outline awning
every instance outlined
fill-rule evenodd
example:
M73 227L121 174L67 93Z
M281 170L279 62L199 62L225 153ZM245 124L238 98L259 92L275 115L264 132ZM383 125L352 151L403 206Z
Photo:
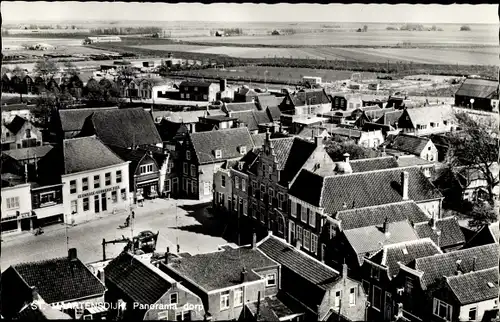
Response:
M135 185L138 187L144 186L146 185L150 185L151 183L155 183L157 184L159 180L158 178L149 180L145 181L139 182Z
M86 311L90 314L97 314L107 312L107 308L103 305L94 305L96 306L91 306L88 308L86 308Z

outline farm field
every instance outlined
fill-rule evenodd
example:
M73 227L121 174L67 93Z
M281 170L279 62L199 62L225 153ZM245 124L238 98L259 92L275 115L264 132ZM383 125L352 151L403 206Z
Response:
M191 37L187 39L180 39L194 42L246 44L251 45L265 44L270 45L305 45L309 46L320 45L342 46L351 45L375 46L388 45L396 45L405 42L409 42L413 44L442 46L449 45L474 46L498 46L498 28L488 28L474 29L468 32L458 31L458 27L455 31L398 31L376 30L361 33L343 30L337 31L318 33L302 33L291 35L270 36L272 35L260 36L200 37Z
M348 71L320 69L298 68L266 67L262 66L253 66L251 67L236 67L228 69L208 69L193 71L187 71L176 74L183 75L188 75L208 77L219 78L217 77L239 78L243 79L247 78L260 79L263 81L281 81L285 82L294 81L301 81L303 76L311 76L322 77L322 82L331 82L349 79L354 72ZM360 75L361 79L366 80L375 79L379 74L367 72L361 72Z
M151 50L168 51L176 51L224 55L241 58L290 58L340 60L351 60L369 62L386 63L388 60L429 64L498 65L498 55L497 48L446 48L425 49L411 48L348 48L326 47L300 48L264 48L254 47L208 46L165 44L163 45L154 45L132 46L136 48L142 48Z

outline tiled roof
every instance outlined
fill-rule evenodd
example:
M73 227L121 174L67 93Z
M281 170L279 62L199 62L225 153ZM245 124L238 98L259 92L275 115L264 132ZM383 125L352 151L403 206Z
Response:
M397 110L395 111L389 111L387 112L375 121L375 123L387 125L394 126L396 122L399 122L399 119L403 113L403 111L401 110Z
M487 269L463 274L455 276L451 276L446 279L447 284L460 303L463 305L480 302L493 299L497 299L499 294L499 287L498 283L499 275L498 267L496 267Z
M190 133L189 136L194 147L199 163L202 164L212 163L229 159L241 157L239 149L242 145L246 147L247 151L255 147L247 127L237 128L204 132ZM215 159L215 150L222 150L222 157L219 159Z
M123 109L94 112L86 121L91 123L92 131L105 143L111 145L126 147L151 144L155 145L163 142L157 130L152 117L149 113L142 108L130 108L128 109Z
M103 168L108 166L122 164L126 162L121 159L101 141L93 135L89 137L86 137L64 140L63 145L64 174L70 174L90 170Z
M399 165L395 158L390 156L385 157L371 158L365 159L351 160L349 161L353 172L365 172L369 171L387 169L394 168L398 168Z
M364 111L366 116L371 120L374 122L379 119L384 115L388 113L389 112L393 112L394 110L393 108L383 109L378 107L378 104L376 109L372 108L367 110L365 109Z
M383 248L384 245L386 245L419 239L410 223L406 219L405 221L393 222L388 224L388 230L389 234L384 233L382 229L382 225L376 225L346 230L342 230L347 240L358 256L359 263L362 264L362 258L368 254L371 255Z
M261 108L261 110L264 110L269 107L271 108L274 107L276 108L283 101L283 97L279 97L272 95L260 95L258 96L257 96L256 100L259 104Z
M314 139L315 136L325 134L325 130L326 132L325 138L330 136L325 127L318 127L312 126L310 127L304 127L298 134L300 137L308 139Z
M461 260L460 268L463 273L471 272L473 265L473 258L476 257L475 270L481 270L489 268L498 267L499 259L499 244L490 244L488 245L480 246L446 253L437 255L419 258L407 265L424 273L422 277L422 286L425 288L439 280L444 276L450 276L455 275L457 268L457 260Z
M464 80L460 87L454 95L463 96L481 98L494 98L498 93L498 88L499 86L498 81L493 81L481 79L473 79L469 78Z
M421 158L414 155L404 155L396 158L399 167L421 166L432 166L435 165L431 162Z
M284 292L278 292L277 296L266 297L261 299L260 306L260 319L257 321L279 321L279 319L295 314L303 314L305 310L301 305L297 303ZM245 304L255 318L257 311L257 302L253 302Z
M71 261L66 257L61 257L42 261L13 265L14 269L22 278L28 286L37 288L39 294L47 304L61 302L94 296L102 296L106 289L102 283L79 259Z
M325 290L340 277L339 273L333 269L313 258L298 250L287 242L272 235L270 235L264 239L258 244L257 248L272 259L283 266L288 268L320 288Z
M281 114L281 110L276 106L268 106L266 109L266 111L270 117L273 121L280 121Z
M160 118L164 118L174 123L195 123L199 121L199 117L202 117L206 115L225 115L225 113L219 109L211 109L207 111L205 110L197 110L177 112L167 111L153 111L152 114L154 119Z
M261 268L278 267L277 263L271 260L257 250L246 247L242 247L238 249L233 249L227 246L224 250L212 253L200 254L182 259L167 265L182 276L194 282L206 291L210 291L241 284L241 274L244 268L247 270L247 281L255 281L263 278L254 271Z
M314 174L307 170L302 170L290 189L289 194L315 206L323 207L327 213L333 214L341 210L352 208L360 208L393 203L402 201L401 175L403 171L408 172L409 176L408 189L408 198L417 202L435 199L442 198L440 192L435 188L418 168L409 168L399 169L392 169L355 173L343 175L335 175L322 178ZM303 189L303 187L308 187L308 189Z
M7 112L25 110L31 110L37 106L33 104L31 105L29 105L25 103L18 103L20 104L16 104L2 105L2 112Z
M435 255L436 254L442 254L442 252L432 240L428 238L420 239L387 245L385 245L381 251L382 255L381 260L376 263L386 266L388 269L388 276L392 279L399 271L399 263L405 265L418 258Z
M114 110L119 109L116 107L105 107L101 108L93 108L71 109L60 109L58 112L61 123L63 132L74 131L80 131L82 128L87 117L88 117L93 113L99 111L110 110Z
M425 222L427 224L429 218L414 201L405 201L396 203L363 208L354 209L339 211L336 216L336 219L341 221L341 226L343 230L346 230L376 225L381 225L387 217L388 223L397 222L405 220L415 223Z
M303 106L307 104L313 105L316 104L327 104L331 102L328 96L325 91L321 89L322 90L302 90L295 93L295 95L291 95L295 106Z
M326 291L338 281L340 277L339 273L326 265L300 251L285 241L271 235L259 242L257 248L282 266L282 290L288 293L305 305L315 310L320 303ZM307 293L303 290L307 288Z
M130 161L130 168L135 170L137 167L140 161L145 157L148 152L144 150L138 149L129 149L121 147L111 146L108 147L119 157L123 160L126 161Z
M261 147L264 145L266 134L264 133L259 133L257 134L252 134L251 136L254 143L255 147Z
M417 124L427 125L431 122L439 123L443 123L443 121L453 121L454 113L452 107L448 105L441 105L437 106L433 106L417 108L409 109L405 110L410 117L411 121L416 128Z
M259 156L262 150L261 148L254 148L249 151L234 165L233 169L244 172L250 171L253 164L255 163ZM240 161L242 165L242 168L240 169L239 165Z
M278 164L278 170L281 170L280 179L281 183L287 185L297 174L316 148L315 144L303 139L296 137L292 137L290 138L272 139L271 141L274 147Z
M255 131L259 129L259 124L264 124L272 122L268 115L265 111L257 111L251 110L253 111L249 111L231 112L231 116L238 119L238 121L242 123L251 131Z
M15 160L24 160L32 158L41 158L47 154L53 147L50 145L45 145L41 146L26 148L10 150L2 151L2 153L14 159Z
M409 135L403 134L399 134L392 138L392 139L387 145L388 149L393 149L409 153L416 155L420 155L425 147L431 139Z
M174 140L178 138L180 139L181 138L189 132L185 124L173 122L164 119L159 123L161 124L157 124L157 129L163 141L169 141Z
M26 122L28 122L27 120L17 115L16 115L10 123L5 125L13 134L17 134L22 127L23 127Z
M333 135L345 136L346 137L359 139L361 136L363 132L364 131L354 129L337 127L332 129L330 134Z
M258 110L257 106L255 102L245 102L241 103L223 103L225 104L228 111L236 112L247 111L254 111Z
M171 287L171 283L161 276L152 271L150 268L127 252L122 252L119 256L114 259L106 266L104 270L106 282L116 287L123 292L133 301L142 304L152 304L157 302Z
M461 229L457 219L454 217L447 217L447 218L436 219L436 227L435 231L432 227L432 223L426 222L416 223L414 226L418 236L421 238L429 237L440 247L444 248L459 245L465 243L465 237ZM437 231L442 232L438 239Z

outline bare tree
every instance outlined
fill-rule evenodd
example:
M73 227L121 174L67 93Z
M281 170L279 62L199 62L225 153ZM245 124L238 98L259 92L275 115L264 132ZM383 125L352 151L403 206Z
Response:
M47 59L41 59L36 62L33 71L41 76L46 80L49 78L54 76L59 70L59 69L54 61Z
M79 74L77 66L72 62L71 61L67 61L63 63L64 69L64 71L65 75L74 76Z
M458 113L455 116L461 131L453 132L450 138L450 165L453 167L462 166L468 169L475 169L481 173L486 181L487 197L488 203L493 206L495 202L494 188L499 184L499 173L494 169L494 165L498 164L499 150L498 127L490 127L480 122L473 119L466 113Z
M473 205L472 210L469 212L467 214L469 218L468 226L473 229L478 230L484 226L494 222L498 219L495 211L493 207L489 203L485 202L481 202Z

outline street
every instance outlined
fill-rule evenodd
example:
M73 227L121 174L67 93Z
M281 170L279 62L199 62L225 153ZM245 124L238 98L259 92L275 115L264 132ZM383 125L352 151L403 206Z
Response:
M61 224L45 228L45 233L38 236L28 233L16 236L10 236L2 237L0 265L2 272L13 264L48 259L67 255L67 248L77 248L78 256L84 263L88 263L102 260L102 239L110 240L119 239L122 235L128 238L144 230L150 230L154 232L160 231L156 251L161 253L166 251L169 246L172 253L177 251L176 244L180 244L180 252L187 252L194 254L216 251L218 246L229 242L220 237L225 233L225 227L214 219L206 210L206 205L198 205L191 201L177 201L173 200L155 199L157 200L146 201L144 207L135 208L135 218L131 227L124 229L118 229L118 226L124 223L128 213L112 215L99 219L67 228L68 247L66 243L66 226ZM116 256L124 249L124 243L106 245L106 255L108 259Z

